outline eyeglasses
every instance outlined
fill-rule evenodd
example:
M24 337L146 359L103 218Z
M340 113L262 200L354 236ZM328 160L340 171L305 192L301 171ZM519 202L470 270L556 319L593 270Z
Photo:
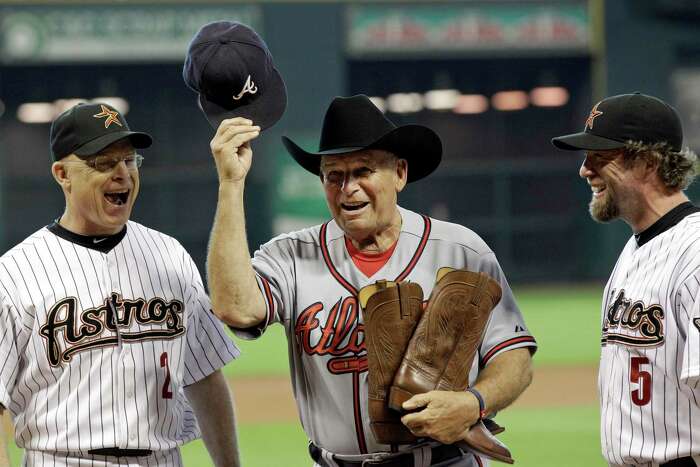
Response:
M123 157L114 157L106 155L100 155L88 158L81 161L64 161L64 163L74 162L83 163L89 167L100 172L107 172L113 170L120 162L124 162L128 170L133 171L138 169L142 164L144 157L139 154L133 154Z

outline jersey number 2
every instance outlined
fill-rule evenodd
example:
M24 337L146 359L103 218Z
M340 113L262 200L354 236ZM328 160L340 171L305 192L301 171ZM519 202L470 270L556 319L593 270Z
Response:
M162 389L162 397L165 399L172 399L173 395L170 389L170 373L168 363L168 356L167 352L163 352L160 357L160 367L165 368L166 374L165 380Z
M643 406L649 404L651 397L651 390L652 376L649 372L640 370L641 365L650 363L647 357L631 357L630 380L631 382L639 385L638 389L633 390L631 394L633 403L638 406Z

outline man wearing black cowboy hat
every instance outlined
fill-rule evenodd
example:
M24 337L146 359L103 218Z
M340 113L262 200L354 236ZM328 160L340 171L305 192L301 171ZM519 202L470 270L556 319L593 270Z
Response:
M318 466L382 465L387 466L483 466L483 459L449 444L460 440L482 416L505 408L525 389L531 380L530 355L536 345L525 324L492 250L473 232L461 226L432 219L397 206L397 197L406 184L425 177L435 170L441 160L442 144L435 132L420 125L394 126L364 95L334 99L325 115L319 152L304 151L287 137L282 140L292 156L303 168L319 176L333 220L326 223L275 238L260 248L251 260L246 242L243 189L252 160L251 141L258 136L261 128L245 118L224 119L210 145L219 175L219 200L209 248L208 275L214 313L243 337L256 338L274 321L284 325L288 336L292 380L303 426L311 441L310 454ZM480 357L469 361L471 392L433 391L416 395L402 405L404 410L423 409L400 419L422 443L402 446L390 454L391 445L378 443L370 427L368 412L367 358L357 295L360 289L380 279L417 282L429 295L438 269L445 266L485 272L499 283L504 295L492 314L479 349Z
M600 223L620 219L629 225L633 233L619 257L604 291L602 305L602 347L598 382L601 412L601 444L604 456L610 465L676 467L700 465L700 275L700 209L691 203L684 192L697 173L697 154L683 146L683 134L680 116L672 106L657 98L636 92L608 97L593 106L581 132L553 138L552 143L561 150L586 152L578 174L589 184L592 194L589 209L591 217Z

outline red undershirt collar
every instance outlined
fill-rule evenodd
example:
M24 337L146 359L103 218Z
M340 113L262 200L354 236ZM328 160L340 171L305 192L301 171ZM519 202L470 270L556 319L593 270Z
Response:
M364 253L357 249L349 238L345 235L345 244L348 252L354 263L357 267L366 277L370 277L385 265L393 253L398 242L398 238L391 246L391 247L384 252L376 254Z

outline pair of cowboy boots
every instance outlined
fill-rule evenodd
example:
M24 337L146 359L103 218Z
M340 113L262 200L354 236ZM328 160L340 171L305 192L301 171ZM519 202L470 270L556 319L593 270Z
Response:
M423 290L415 283L380 281L361 290L359 297L365 316L365 337L368 354L369 413L372 430L378 442L385 444L408 444L418 440L400 421L403 402L415 395L433 390L464 391L468 386L469 371L491 312L501 298L501 287L486 274L443 267L438 273L436 285L432 292L426 310L422 311ZM463 440L457 443L487 457L509 463L513 461L507 448L479 421L466 432ZM500 432L503 428L496 426L492 428Z

